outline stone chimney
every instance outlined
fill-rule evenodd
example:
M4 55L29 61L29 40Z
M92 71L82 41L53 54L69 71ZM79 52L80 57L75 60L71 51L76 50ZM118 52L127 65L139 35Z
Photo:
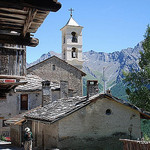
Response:
M60 81L60 97L63 98L68 98L68 81Z
M42 84L42 106L46 105L47 104L51 101L51 90L50 81L46 80L48 81L43 81Z
M88 80L87 83L87 98L89 98L91 96L95 95L99 93L98 82L98 80Z

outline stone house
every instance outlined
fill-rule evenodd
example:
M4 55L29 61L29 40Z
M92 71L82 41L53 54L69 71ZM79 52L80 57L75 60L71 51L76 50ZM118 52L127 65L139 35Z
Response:
M35 75L27 75L25 78L25 80L19 81L24 83L24 85L19 85L19 86L15 88L15 90L10 92L6 94L6 98L0 101L0 135L5 136L10 136L10 128L5 123L6 120L15 116L19 114L34 108L42 104L42 93L41 91L42 87L42 83L41 83L43 80L37 76Z
M75 96L82 96L82 77L86 75L85 73L74 66L59 58L55 56L53 56L39 63L28 68L27 71L28 74L36 75L40 77L44 80L48 80L52 82L56 82L60 83L60 81L67 81L68 83L68 87L71 91L72 89L72 95Z
M41 148L45 149L58 148L62 150L66 149L79 150L77 149L96 150L101 150L99 149L108 150L118 150L122 149L122 145L119 141L119 138L130 138L134 139L141 138L141 126L140 122L141 118L150 119L150 115L144 112L135 106L127 102L107 94L97 94L87 99L87 97L72 97L68 99L62 99L58 101L55 101L37 109L36 109L25 115L25 117L32 125L32 130L34 138L33 146L41 150Z

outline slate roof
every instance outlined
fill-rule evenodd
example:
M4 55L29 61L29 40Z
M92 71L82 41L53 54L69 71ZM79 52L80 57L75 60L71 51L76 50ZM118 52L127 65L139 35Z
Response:
M137 111L141 114L141 118L150 119L150 113L147 113L141 110L137 107L136 106L129 103L125 101L112 96L107 94L98 94L91 97L87 100L86 97L74 97L67 99L63 99L56 101L53 102L38 109L34 110L24 116L30 119L39 120L48 122L52 123L63 118L76 111L88 105L94 101L100 98L106 98L124 105L133 109Z
M16 124L20 125L22 125L20 124L26 120L24 116L25 115L31 112L32 111L37 109L41 107L41 105L37 107L32 109L20 114L6 120L5 123L7 124L11 124L18 125Z
M27 83L23 85L19 85L19 86L15 88L16 92L28 92L41 91L42 89L42 81L44 81L43 79L36 75L33 75L30 74L26 75L25 81L27 82ZM51 82L51 89L55 89L60 88L60 84L55 82Z
M83 98L77 97L73 97L68 99L63 99L56 101L55 101L36 110L29 113L30 114L25 115L25 117L33 118L38 120L42 120L46 121L53 122L60 119L64 117L76 110L80 107L84 106L87 101L86 102L86 97L81 97Z

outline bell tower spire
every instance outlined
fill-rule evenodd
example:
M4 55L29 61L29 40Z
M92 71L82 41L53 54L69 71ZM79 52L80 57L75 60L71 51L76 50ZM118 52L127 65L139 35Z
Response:
M72 12L75 11L71 8L70 10L69 8L70 13L70 17L66 25L62 28L61 27L62 35L62 59L71 64L72 65L73 65L79 69L82 69L83 60L82 59L82 31L83 27L78 24L72 17Z

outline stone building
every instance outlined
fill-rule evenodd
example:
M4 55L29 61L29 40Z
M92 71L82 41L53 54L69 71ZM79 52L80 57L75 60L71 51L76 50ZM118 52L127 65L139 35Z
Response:
M144 112L135 106L129 103L107 94L97 94L97 95L90 97L87 101L86 97L74 97L67 99L63 99L56 101L32 111L24 116L30 122L32 122L32 130L34 138L34 146L40 150L41 148L45 149L58 148L62 150L65 149L80 150L78 149L95 150L101 150L99 149L108 150L118 150L122 149L122 145L119 141L119 138L129 138L134 139L141 138L141 126L140 122L141 118L150 119L150 115Z
M5 123L6 120L12 117L17 115L34 108L42 104L42 94L41 89L42 91L42 85L41 83L43 80L37 76L33 75L27 75L25 78L26 84L22 85L19 85L19 86L15 88L15 92L13 91L9 92L11 93L6 94L6 99L1 100L0 103L0 135L5 136L10 136L10 128Z
M36 75L40 77L44 80L48 80L52 82L56 82L60 83L60 81L67 81L68 83L68 87L71 91L72 89L72 96L82 96L82 77L86 75L85 73L74 66L59 58L55 56L53 56L45 60L44 61L32 66L27 69L27 73L29 74Z

